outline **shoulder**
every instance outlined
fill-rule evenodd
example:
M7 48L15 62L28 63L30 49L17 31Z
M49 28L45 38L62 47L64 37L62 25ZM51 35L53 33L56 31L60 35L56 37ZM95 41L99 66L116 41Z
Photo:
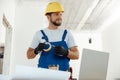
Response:
M35 32L34 37L38 37L42 36L41 30L39 30Z
M64 32L66 30L67 34L69 35L73 34L71 32L71 30L65 29L64 28Z
M41 29L35 32L37 33L34 34L39 35L41 34L41 31L46 31L47 29L48 28L45 28Z
M63 32L67 31L67 33L71 33L71 31L67 29L63 29L61 28L58 30Z
M36 31L35 35L40 35L41 33L41 31L39 30L37 31Z
M66 35L69 36L70 35L71 37L72 34L70 30L66 29L59 29L59 32L63 33L62 34L66 32Z

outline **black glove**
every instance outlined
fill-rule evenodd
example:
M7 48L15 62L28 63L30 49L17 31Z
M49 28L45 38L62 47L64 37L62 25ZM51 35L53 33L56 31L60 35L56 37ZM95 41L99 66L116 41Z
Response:
M65 49L61 46L56 46L55 49L55 54L59 56L63 56L67 57L68 53L68 50Z
M34 53L37 54L40 52L38 51L43 51L43 49L45 49L46 44L44 43L38 43L40 44L36 47L38 48L35 48Z

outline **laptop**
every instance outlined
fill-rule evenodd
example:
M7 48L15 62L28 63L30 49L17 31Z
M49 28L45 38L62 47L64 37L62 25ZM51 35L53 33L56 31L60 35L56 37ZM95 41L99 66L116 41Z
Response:
M105 52L97 51L89 49L83 49L82 53L81 62L79 74L78 80L106 80L107 72L109 57L109 53Z

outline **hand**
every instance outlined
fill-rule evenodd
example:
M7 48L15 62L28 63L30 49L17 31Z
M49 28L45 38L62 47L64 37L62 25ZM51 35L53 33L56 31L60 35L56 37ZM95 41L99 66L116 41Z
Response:
M38 51L43 51L43 49L45 49L46 44L44 43L38 43L40 44L36 47L38 48L35 48L34 53L37 54L40 52Z
M56 46L55 49L55 54L59 56L66 56L66 58L68 54L68 50L65 49L61 46Z

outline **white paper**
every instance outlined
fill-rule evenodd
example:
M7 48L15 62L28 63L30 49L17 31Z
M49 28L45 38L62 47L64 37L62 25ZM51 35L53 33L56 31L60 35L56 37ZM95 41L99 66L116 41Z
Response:
M12 80L68 80L70 76L70 73L68 72L62 71L52 70L43 68L39 68L24 66L17 66L15 70L15 75L13 75Z
M6 75L0 74L0 80L11 80L11 77L8 75Z

